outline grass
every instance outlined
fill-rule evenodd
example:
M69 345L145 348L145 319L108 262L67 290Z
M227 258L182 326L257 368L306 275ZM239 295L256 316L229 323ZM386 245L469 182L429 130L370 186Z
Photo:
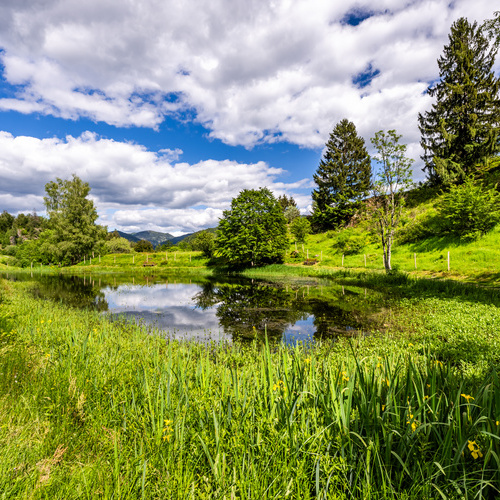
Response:
M500 488L500 391L497 367L499 316L496 307L481 297L464 294L450 301L446 291L431 289L423 299L399 291L387 332L357 339L288 348L279 344L211 345L172 341L146 333L136 325L112 323L97 313L77 311L29 297L27 283L1 281L0 333L0 498L302 498L372 499L391 498L495 498ZM367 275L374 288L383 282Z

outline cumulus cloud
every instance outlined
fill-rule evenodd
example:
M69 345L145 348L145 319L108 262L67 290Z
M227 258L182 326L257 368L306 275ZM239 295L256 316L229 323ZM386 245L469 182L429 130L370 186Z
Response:
M425 110L429 103L423 91L438 75L436 60L442 51L451 23L462 15L480 21L493 15L491 0L455 0L422 0L411 2L392 0L329 2L322 0L214 0L210 2L150 0L138 2L117 2L113 0L40 0L35 8L28 0L3 1L0 10L0 46L5 80L15 86L16 95L0 99L0 109L42 113L73 119L83 116L117 126L158 127L166 116L182 117L187 110L209 130L210 136L229 144L251 147L258 143L286 141L307 147L321 147L334 124L344 117L354 120L368 139L377 129L395 126L411 142L417 142L416 112Z
M13 212L31 210L43 211L44 185L57 177L67 179L74 173L90 184L92 197L95 201L100 217L100 223L126 231L149 229L172 232L191 232L203 228L216 226L223 210L229 207L231 199L243 189L267 186L278 194L291 193L296 189L307 188L311 182L307 179L291 183L284 183L278 180L285 172L262 162L246 164L228 160L223 161L207 160L191 165L185 162L175 163L171 161L172 151L156 153L148 150L141 145L100 138L95 134L87 132L78 137L41 139L23 136L16 137L6 132L0 132L0 201L2 208ZM174 156L179 155L181 151L174 151Z

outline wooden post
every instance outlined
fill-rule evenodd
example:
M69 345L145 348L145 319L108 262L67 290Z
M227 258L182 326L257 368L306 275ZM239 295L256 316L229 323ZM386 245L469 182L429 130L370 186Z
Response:
M86 264L86 257L84 254L84 264Z
M417 269L417 262L416 253L414 253L414 265L416 271Z
M308 248L307 251L307 257L306 255L307 261L309 259L308 252Z
M450 270L450 251L448 251L447 258L447 268L449 272Z
M342 254L342 268L344 265L344 254Z
M174 261L176 261L176 256L177 252L175 252L174 255Z
M101 256L99 253L99 263L101 263Z
M133 256L133 264L135 264L135 253Z
M166 250L165 255L166 261L168 261L168 253Z
M146 262L148 262L149 256L147 253L146 258Z
M89 265L92 265L92 258L89 258Z
M114 256L114 263L116 263L116 256Z

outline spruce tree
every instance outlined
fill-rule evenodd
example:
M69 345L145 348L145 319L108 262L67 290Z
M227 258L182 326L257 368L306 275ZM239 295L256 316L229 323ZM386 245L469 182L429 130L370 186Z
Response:
M350 222L370 188L371 170L370 159L363 138L358 136L355 125L347 119L343 119L334 128L326 145L326 151L313 178L318 187L312 192L313 204L312 224L315 230L324 230L345 225Z
M465 18L461 18L452 25L449 37L449 44L445 46L443 54L438 60L440 80L428 89L429 95L436 98L431 110L419 115L419 126L424 154L422 158L425 163L424 169L432 183L448 185L462 182L490 157L498 151L498 143L500 119L499 100L499 81L492 70L496 53L496 48L483 28L477 26L477 23L470 24Z

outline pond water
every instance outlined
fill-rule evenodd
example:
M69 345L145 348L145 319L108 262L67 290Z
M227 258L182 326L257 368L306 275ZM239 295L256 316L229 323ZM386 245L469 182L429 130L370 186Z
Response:
M373 291L354 287L344 287L331 281L289 280L283 282L238 278L195 278L191 277L103 275L95 276L41 275L4 275L3 278L34 281L33 294L40 298L57 301L73 307L94 309L110 315L113 319L122 319L140 322L153 329L159 329L165 336L194 339L204 342L246 340L268 336L273 339L291 343L341 335L366 334L379 326L380 301Z

